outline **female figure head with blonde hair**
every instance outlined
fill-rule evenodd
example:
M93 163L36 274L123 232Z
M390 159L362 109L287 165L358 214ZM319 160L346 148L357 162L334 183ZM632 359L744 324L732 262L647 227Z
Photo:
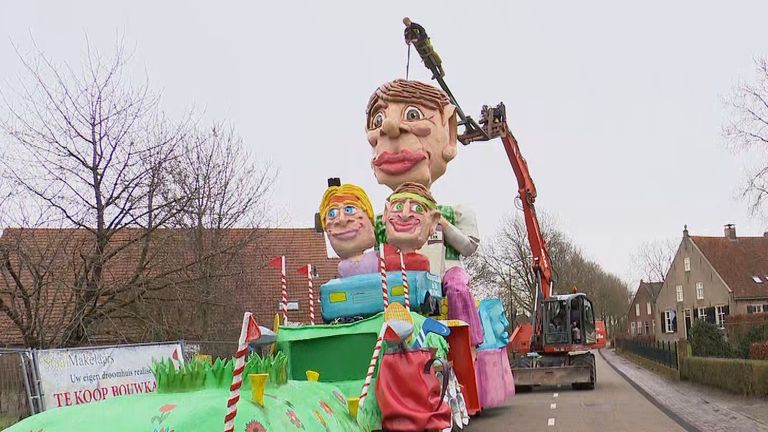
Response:
M376 273L378 266L377 257L374 251L365 252L375 246L374 219L373 207L365 191L357 185L347 183L336 186L330 186L324 194L320 206L320 222L327 235L333 249L341 259L338 270L340 278L365 273Z

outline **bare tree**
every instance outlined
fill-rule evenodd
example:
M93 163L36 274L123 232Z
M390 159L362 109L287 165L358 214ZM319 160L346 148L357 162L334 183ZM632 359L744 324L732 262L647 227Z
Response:
M207 129L199 130L183 144L181 157L175 160L170 171L172 178L161 187L167 197L182 196L189 197L168 223L179 232L176 240L181 242L180 249L186 250L194 264L184 269L184 283L176 284L173 291L146 298L147 303L167 304L168 299L178 300L173 323L168 314L150 313L146 319L153 322L154 333L159 337L175 337L180 335L200 339L218 336L211 333L210 320L221 313L223 308L233 308L232 296L227 296L225 291L233 286L220 283L226 279L237 279L243 271L231 263L245 246L259 240L261 233L253 228L262 228L273 223L267 208L267 194L275 178L275 172L267 166L258 166L244 149L242 140L232 126L217 123ZM233 228L249 228L236 231L239 235L233 235ZM152 307L142 307L138 310L151 311Z
M672 241L668 239L666 240L647 241L643 243L632 256L634 267L638 277L649 282L663 282L670 267L676 251L676 244Z
M35 310L23 298L35 303L29 284L41 287L50 273L40 271L51 259L67 270L67 277L56 277L54 290L72 293L68 303L57 311L61 323L56 344L75 345L92 341L96 334L113 333L111 337L127 339L121 319L150 320L142 306L153 299L166 298L168 289L197 284L203 276L192 270L230 250L220 242L204 251L182 254L177 233L160 228L182 227L201 233L208 229L221 230L236 226L252 227L260 214L265 192L271 181L269 175L254 175L249 159L241 153L241 143L232 130L200 133L189 119L178 122L168 120L159 109L158 98L150 92L147 84L133 85L124 78L126 55L119 45L113 58L108 59L89 49L82 69L77 72L70 67L57 65L39 51L31 58L19 55L27 80L21 79L16 95L3 94L7 115L0 120L0 129L10 142L2 162L3 177L19 189L21 197L32 197L48 216L44 226L71 228L65 256L29 252L22 247L6 245L4 279L5 308L0 308L25 333L24 326L40 326L40 320L55 320L50 314L31 318L31 324L13 318ZM20 282L14 281L14 270Z
M515 310L522 316L530 316L536 293L536 277L531 266L532 260L524 219L520 217L506 217L497 235L490 242L482 245L481 250L467 260L469 272L472 276L473 286L483 289L479 294L483 296L496 296L504 299L507 309ZM554 265L555 257L566 255L571 252L571 245L566 241L561 233L553 229L550 218L541 217L541 224L544 238Z
M744 151L755 150L764 156L768 150L768 59L758 57L755 61L756 69L756 80L752 83L742 83L737 86L728 101L731 111L730 118L723 128L723 133L728 143L735 149ZM744 189L743 194L754 212L760 212L768 196L768 166L763 165L757 168L750 174Z
M508 311L515 310L522 316L530 316L533 306L536 293L536 279L531 266L532 260L524 219L520 216L513 218L507 218L494 239L482 247L481 251L468 260L468 269L473 278L473 286L481 288L478 294L484 296L496 296L503 299ZM587 294L596 306L601 318L605 321L609 331L613 331L626 314L629 298L627 287L619 278L605 271L596 263L586 259L575 245L556 229L550 217L540 217L543 234L547 245L553 270L554 292L570 292L573 287Z

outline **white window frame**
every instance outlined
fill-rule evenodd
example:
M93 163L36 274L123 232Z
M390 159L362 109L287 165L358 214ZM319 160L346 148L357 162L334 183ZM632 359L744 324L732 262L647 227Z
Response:
M640 307L639 303L637 303L635 304L635 308L636 316L638 316L639 318L640 314Z
M716 324L720 329L724 329L724 319L726 315L725 314L724 309L725 305L721 305L719 306L715 306L715 316Z
M699 300L703 300L704 298L704 287L703 282L697 282L696 285L696 299Z
M631 335L634 336L636 335L636 322L632 321L631 324Z
M768 310L765 310L763 306L765 305L761 304L749 304L748 306L752 307L754 309L752 313L759 313L768 312Z
M646 334L648 335L652 334L650 332L650 327L648 323L648 321L644 321L644 329Z
M698 307L697 310L697 319L704 321L706 320L706 308L702 307Z
M693 323L693 314L692 309L688 308L689 309L684 309L683 320L683 325L685 329L686 333L686 339L689 335L687 334L688 330L686 323L686 319L690 319L691 321L691 326Z
M684 271L687 272L691 271L691 266L690 259L689 257L685 257L684 260Z
M682 285L676 285L676 298L677 302L684 302L683 287Z
M666 310L664 313L665 325L665 329L666 329L665 333L674 333L675 331L671 328L672 324L672 321L671 310Z
M646 304L646 308L647 314L648 315L652 317L653 316L651 302L647 302Z
M641 321L637 321L637 333L638 335L642 335L643 333L642 323Z

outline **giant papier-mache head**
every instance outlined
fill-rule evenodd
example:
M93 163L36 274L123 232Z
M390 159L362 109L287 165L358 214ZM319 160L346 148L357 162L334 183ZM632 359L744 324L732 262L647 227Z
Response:
M367 109L367 130L368 140L373 149L372 167L378 183L387 185L392 191L405 182L415 182L429 188L433 182L445 172L448 163L457 155L457 137L456 108L442 90L421 82L398 79L384 84L378 88L370 98Z
M353 184L343 184L339 186L331 186L325 192L320 205L320 219L322 227L326 232L332 247L340 258L346 259L358 256L375 245L375 235L373 226L374 220L373 208L367 195L363 189Z
M484 299L480 302L479 309L479 313L483 329L483 342L477 349L497 349L507 345L509 336L508 330L509 322L506 317L503 306L500 299L496 298L492 299Z
M404 252L412 252L422 247L435 230L441 215L434 199L427 188L421 184L413 182L406 182L398 187L388 198L383 216L386 232L387 242Z

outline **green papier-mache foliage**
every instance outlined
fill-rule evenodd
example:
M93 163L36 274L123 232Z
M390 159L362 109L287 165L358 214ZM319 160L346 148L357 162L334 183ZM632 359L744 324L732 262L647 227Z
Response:
M215 388L229 387L234 369L234 359L225 359L218 358L212 363L194 360L186 362L177 369L170 359L153 362L152 370L156 380L158 393L173 393ZM243 374L244 387L249 388L250 384L246 378L248 374L269 374L269 382L278 385L284 384L288 381L287 368L287 358L284 353L279 352L275 354L262 357L256 354L251 356L246 362Z

